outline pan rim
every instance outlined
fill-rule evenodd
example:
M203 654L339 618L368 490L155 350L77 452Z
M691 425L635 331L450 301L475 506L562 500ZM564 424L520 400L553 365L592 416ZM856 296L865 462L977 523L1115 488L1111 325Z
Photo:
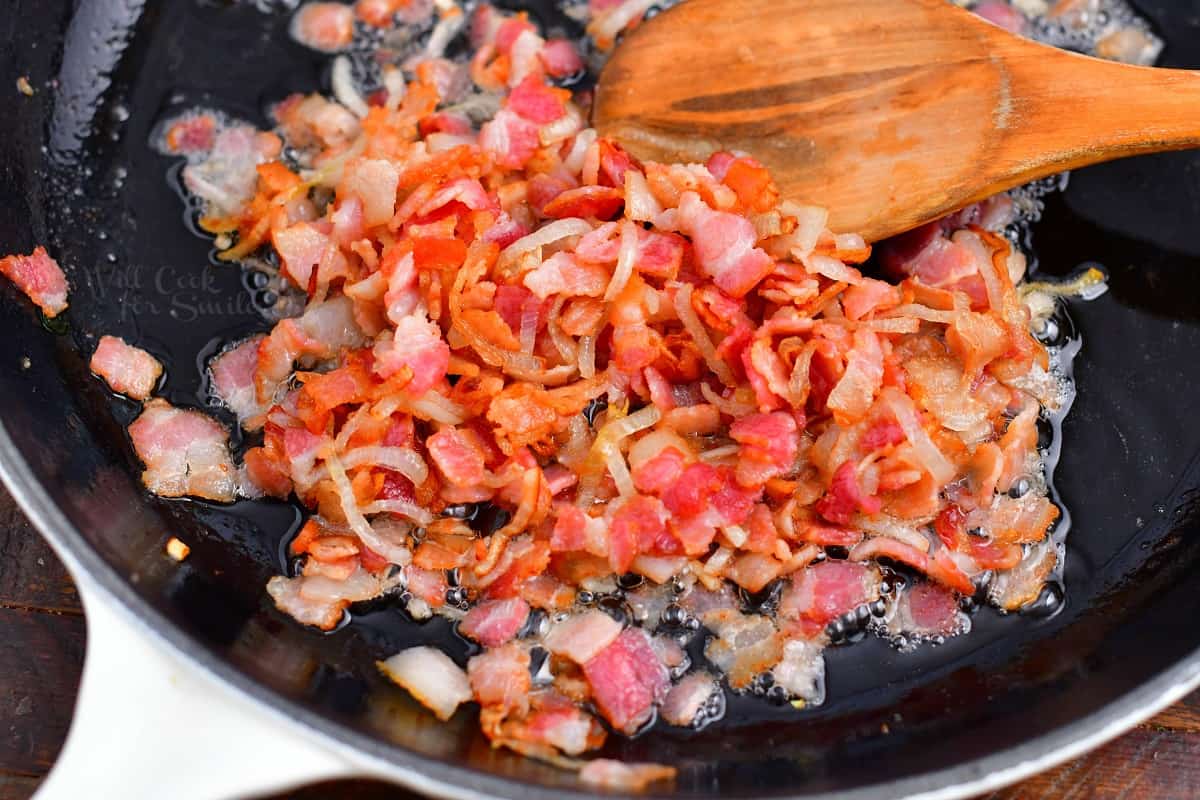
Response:
M210 651L135 593L117 571L104 561L51 498L0 420L0 478L20 508L74 575L84 574L105 597L101 598L147 636L275 720L301 728L306 735L360 763L368 759L376 771L372 777L385 778L414 791L442 798L510 798L514 800L550 800L596 796L583 791L540 786L444 762L376 740L294 703L251 678ZM1064 763L1119 736L1200 686L1200 650L1199 646L1173 665L1106 705L1076 721L1012 747L958 765L897 780L834 793L782 796L739 795L746 800L899 800L953 800L993 791ZM667 797L673 795L653 794L639 797Z

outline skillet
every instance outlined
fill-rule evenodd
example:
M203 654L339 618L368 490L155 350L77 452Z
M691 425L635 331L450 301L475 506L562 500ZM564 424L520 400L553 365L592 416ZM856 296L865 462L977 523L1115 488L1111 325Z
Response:
M87 359L101 333L121 335L163 359L168 372L160 394L176 405L199 406L206 401L200 366L221 344L267 326L257 309L271 302L259 276L213 262L208 241L188 233L192 217L176 192L171 163L147 147L154 122L170 111L202 103L264 125L266 104L293 91L312 91L328 79L323 61L288 41L283 2L207 0L21 0L0 23L0 92L26 74L39 90L31 99L13 93L0 152L0 252L27 252L40 242L65 266L73 288L69 313L47 324L7 282L0 286L0 470L18 501L70 563L179 657L290 719L315 740L371 755L389 778L441 792L540 799L584 793L572 776L488 747L469 712L442 726L377 674L372 662L410 644L434 642L458 658L466 648L440 620L415 627L387 600L359 608L352 623L327 636L304 630L275 612L263 589L267 578L285 569L286 542L301 522L296 508L280 502L242 502L229 506L151 498L138 485L139 467L123 431L138 411L88 374ZM608 745L607 756L672 763L681 771L669 797L960 797L1051 765L1119 733L1200 683L1200 597L1192 576L1200 556L1200 409L1193 388L1200 377L1200 212L1199 155L1183 152L1120 162L1075 173L1064 193L1050 195L1032 236L1043 274L1065 276L1086 260L1106 266L1110 293L1059 318L1061 336L1084 343L1075 365L1078 397L1064 424L1054 487L1071 516L1063 591L1048 592L1030 613L1003 616L984 608L974 614L972 635L904 654L873 638L829 651L826 705L804 712L734 697L725 720L698 733L662 730ZM1164 66L1200 67L1200 3L1145 0L1138 7L1167 38ZM193 554L180 565L161 555L171 534L189 542Z

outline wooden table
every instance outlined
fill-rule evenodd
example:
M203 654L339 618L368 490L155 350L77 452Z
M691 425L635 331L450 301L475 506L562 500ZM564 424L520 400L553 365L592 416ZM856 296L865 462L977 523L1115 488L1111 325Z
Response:
M85 644L85 625L75 588L60 563L19 511L7 493L0 489L0 800L26 800L51 767L66 735L80 676ZM1138 800L1189 800L1200 796L1200 691L1121 738L1084 757L1012 788L991 794L989 800L1025 800L1035 798ZM416 800L411 794L380 783L357 781L324 784L284 795L292 800Z

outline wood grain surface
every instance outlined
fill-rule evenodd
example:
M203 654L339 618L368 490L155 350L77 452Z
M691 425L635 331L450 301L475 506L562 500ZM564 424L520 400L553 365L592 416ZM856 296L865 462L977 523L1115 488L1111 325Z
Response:
M1084 57L1018 37L942 0L693 0L666 11L631 31L612 54L598 82L592 122L603 135L614 136L638 158L662 162L703 161L715 150L746 151L766 165L785 198L830 209L830 228L876 241L1031 180L1118 157L1200 145L1200 118L1195 113L1200 77L1189 71L1139 67Z
M0 488L0 800L27 800L53 763L67 731L78 685L85 643L84 620L76 592L60 563ZM1198 692L1110 744L1052 771L987 796L989 800L1029 800L1035 798L1061 798L1065 800L1192 800L1200 795L1200 696ZM344 781L307 787L270 800L417 800L414 795L382 783L363 781Z

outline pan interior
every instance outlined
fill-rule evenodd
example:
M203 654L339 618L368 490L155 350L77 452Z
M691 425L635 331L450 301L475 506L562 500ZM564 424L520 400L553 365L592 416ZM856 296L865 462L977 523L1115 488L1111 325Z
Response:
M468 712L443 726L377 675L372 662L406 645L433 641L461 657L466 647L440 620L414 626L386 603L363 611L352 624L326 636L303 630L273 611L262 587L281 567L281 544L300 522L297 510L284 503L244 502L229 506L149 499L137 483L138 467L123 430L137 412L88 375L86 358L100 334L118 334L156 353L168 367L163 396L179 406L204 404L200 364L221 344L267 327L256 310L264 298L252 277L212 259L209 242L189 233L190 215L174 187L170 163L147 147L153 123L172 110L205 104L264 126L266 105L288 94L322 87L325 63L286 40L286 15L245 2L100 0L94 3L39 2L0 23L4 86L27 74L40 92L26 101L0 147L0 252L26 251L44 242L68 269L74 292L65 325L44 326L9 284L1 286L6 344L0 363L0 418L37 476L96 552L146 601L207 650L287 700L378 741L439 761L560 790L573 788L572 777L490 748ZM737 697L726 720L697 733L665 729L609 744L608 755L679 765L678 795L805 795L853 790L970 762L1080 721L1195 651L1200 595L1186 581L1200 556L1200 422L1194 397L1200 349L1200 199L1194 178L1200 154L1170 154L1109 165L1073 174L1066 193L1051 196L1032 236L1043 272L1065 276L1086 260L1102 263L1112 279L1108 295L1069 310L1084 346L1075 366L1078 398L1063 427L1064 446L1054 482L1072 517L1062 601L1050 612L1002 616L986 608L974 614L972 634L904 654L873 638L828 652L827 704L804 712ZM1139 3L1168 41L1164 66L1200 66L1200 39L1170 38L1185 26L1191 3ZM192 557L178 565L161 552L171 534L192 544Z

